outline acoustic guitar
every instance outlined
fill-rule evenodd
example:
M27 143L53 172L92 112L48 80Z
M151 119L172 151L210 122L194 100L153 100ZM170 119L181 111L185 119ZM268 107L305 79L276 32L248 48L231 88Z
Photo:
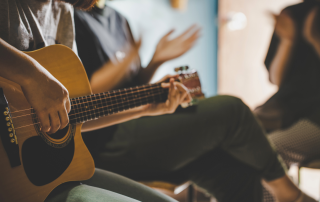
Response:
M43 202L52 190L60 184L70 181L81 181L89 179L94 173L94 162L82 139L81 132L81 127L84 122L123 111L132 108L150 103L167 101L168 89L162 88L160 83L155 84L151 84L96 94L92 94L87 76L81 62L77 56L72 50L62 45L53 45L35 51L25 53L35 59L65 86L69 92L71 104L71 110L69 114L69 125L63 129L54 134L49 135L40 131L40 125L34 110L28 103L19 85L15 83L0 77L0 199L1 202Z

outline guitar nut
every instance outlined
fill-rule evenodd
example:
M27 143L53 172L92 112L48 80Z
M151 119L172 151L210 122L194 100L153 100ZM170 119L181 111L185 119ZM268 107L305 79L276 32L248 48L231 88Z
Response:
M15 139L12 138L11 141L11 143L15 143Z
M4 115L7 116L8 115L8 111L4 111Z
M12 128L8 128L8 131L11 132L12 132L13 129Z
M9 136L10 137L12 138L13 137L13 133L10 133Z
M5 108L7 112L9 109L8 107Z
M7 126L10 126L12 124L9 122L7 122Z
M10 120L10 117L6 117L5 120L8 121Z

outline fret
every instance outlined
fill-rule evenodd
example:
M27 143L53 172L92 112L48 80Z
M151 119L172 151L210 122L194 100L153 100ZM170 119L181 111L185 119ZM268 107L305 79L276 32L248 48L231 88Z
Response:
M86 121L96 119L103 116L116 113L136 107L150 103L161 102L165 101L167 99L168 89L163 89L160 84L153 84L147 85L127 88L122 90L115 90L104 93L97 94L76 98L71 99L72 108L69 116L71 123L82 123Z
M74 99L70 99L71 105L71 109L69 117L70 121L70 122L75 123L77 122L76 115L77 111L76 107L76 103Z
M100 113L101 113L103 109L102 110L101 99L100 94L96 94L95 99L96 97L95 103L94 101L95 109L95 118L100 118Z
M82 96L82 101L84 104L84 114L86 122L88 120L90 120L90 112L88 96L84 96L83 98Z
M130 89L127 89L127 93L128 103L129 108L131 109L135 107L135 103L131 100L134 98L133 89L131 86Z
M76 116L77 118L77 122L83 122L84 120L84 119L81 107L81 103L79 99L80 98L75 98L77 108L77 112Z
M89 121L90 120L93 120L95 116L94 113L93 108L94 110L93 100L92 102L93 95L89 95L91 96L87 96L88 108L88 112L89 112L87 117Z
M101 93L101 100L102 110L103 108L102 112L102 116L105 116L109 114L108 111L107 102L107 98L108 94L104 93Z

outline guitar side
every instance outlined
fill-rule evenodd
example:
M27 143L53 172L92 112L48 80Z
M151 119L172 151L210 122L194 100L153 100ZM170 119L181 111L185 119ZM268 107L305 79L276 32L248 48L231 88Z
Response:
M27 167L26 162L21 159L23 155L22 151L27 142L31 139L40 135L33 126L16 129L16 134L18 142L21 165L12 168L9 162L7 154L3 146L2 140L0 138L0 201L7 202L42 202L55 187L65 182L72 181L80 181L88 179L94 174L94 163L92 158L82 139L81 132L81 123L73 127L69 125L67 133L73 133L73 143L71 161L61 175L47 183L30 181L30 173L28 176L25 170ZM38 61L43 66L68 89L70 97L77 97L91 94L91 88L84 69L78 57L68 48L62 45L54 45L35 51L26 53ZM19 85L0 77L0 88L2 88L9 104L11 112L31 108L24 96ZM21 126L33 124L32 115L28 115L13 120L14 127L17 128ZM50 171L45 171L50 175ZM33 162L38 159L32 159Z

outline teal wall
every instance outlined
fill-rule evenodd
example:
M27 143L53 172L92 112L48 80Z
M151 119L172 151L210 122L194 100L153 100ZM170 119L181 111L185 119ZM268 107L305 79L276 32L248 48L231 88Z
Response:
M172 8L169 0L118 0L114 1L108 1L107 4L114 8L127 17L134 36L137 40L142 35L143 43L140 50L140 54L143 66L146 66L152 57L156 44L163 35L173 28L176 30L175 35L179 34L193 24L197 24L202 28L201 37L195 47L187 53L179 58L168 62L162 65L156 74L153 81L155 81L161 78L165 75L174 73L173 68L182 65L189 65L191 69L196 69L199 73L202 84L203 90L206 96L211 96L217 94L217 0L189 0L187 11L180 12Z

